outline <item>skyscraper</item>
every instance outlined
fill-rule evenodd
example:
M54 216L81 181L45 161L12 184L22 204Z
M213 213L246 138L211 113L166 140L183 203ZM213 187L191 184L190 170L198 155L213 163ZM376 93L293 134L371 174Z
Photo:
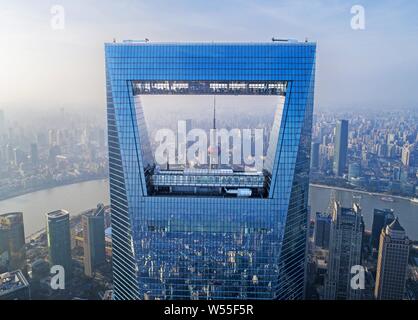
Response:
M354 203L352 208L345 208L337 201L335 201L333 207L331 230L330 237L328 270L325 282L325 286L324 295L325 299L336 300L353 300L361 298L361 290L356 290L352 289L350 284L352 275L351 270L353 266L361 265L362 238L363 234L364 226L360 207Z
M375 298L381 300L402 300L404 296L409 254L410 242L406 235L404 228L400 224L397 217L393 222L381 230L376 278L375 293Z
M407 144L403 146L402 150L401 159L402 163L405 167L409 167L411 163L411 156L413 148L413 145L412 145Z
M126 41L128 42L105 44L108 126L108 135L114 283L114 299L301 299L304 295L308 212L307 206L316 45L308 42L234 43L156 43ZM141 100L144 95L168 95L265 95L276 96L278 101L264 167L258 172L239 172L232 169L157 170L149 147Z
M372 247L378 249L379 247L380 235L383 228L384 228L392 222L393 222L395 218L393 209L374 209L373 219L372 226L372 232L371 241Z
M346 166L347 160L348 136L348 120L341 120L337 122L336 129L334 156L333 170L335 175L342 176L344 172Z
M23 217L23 212L15 212L13 213L0 214L0 269L2 267L10 271L18 269L25 269L25 261L26 257L25 250L25 239Z
M319 165L320 143L316 142L313 142L311 148L311 168L314 169L318 169Z
M94 272L96 267L104 263L105 261L105 240L104 217L104 210L105 208L103 204L99 204L96 209L90 210L82 215L82 220L84 244L84 271L86 275L91 277Z
M348 177L349 181L353 180L354 179L359 178L361 175L361 165L358 163L354 162L349 164Z
M70 224L69 215L68 211L62 210L58 210L46 214L47 218L47 232L49 255L49 261L51 266L56 265L60 265L64 267L65 272L65 276L67 279L71 277L72 271L71 245L70 230Z
M315 235L314 242L315 240L315 245L322 248L327 249L329 248L330 235L331 223L332 220L330 216L319 212L316 213L315 228Z
M32 143L31 146L30 156L31 158L31 162L33 166L37 166L39 163L39 156L38 147L37 143Z

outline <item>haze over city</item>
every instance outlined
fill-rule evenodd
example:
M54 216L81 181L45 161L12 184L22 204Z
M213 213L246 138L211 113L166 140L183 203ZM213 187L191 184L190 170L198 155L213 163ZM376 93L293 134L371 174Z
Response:
M414 16L418 3L411 1L360 1L365 10L365 30L353 30L350 25L353 14L349 11L355 3L351 1L332 0L328 1L210 1L178 1L174 3L163 1L35 1L1 1L0 14L0 99L0 108L5 110L10 116L16 113L41 112L64 107L104 115L105 106L103 43L128 39L148 39L152 42L163 41L190 41L194 42L211 41L269 41L273 36L302 40L306 38L318 42L318 52L315 106L323 109L382 109L415 108L418 103L418 92L414 90L418 79L418 21ZM54 14L50 12L53 5L60 5L64 10L65 23L63 29L52 29L51 24Z
M284 310L280 300L418 300L418 24L418 3L406 0L354 1L333 0L129 1L42 0L29 2L0 0L0 209L0 300L130 300L136 311L166 316L196 317L206 315L258 316ZM292 311L304 309L323 315L336 314L324 305L298 309L291 304ZM10 308L0 303L0 315Z

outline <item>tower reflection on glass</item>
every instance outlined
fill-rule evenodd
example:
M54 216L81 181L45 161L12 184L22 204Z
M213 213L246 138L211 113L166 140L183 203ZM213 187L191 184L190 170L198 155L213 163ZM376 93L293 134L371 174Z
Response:
M315 69L316 43L287 41L266 43L160 43L127 41L105 45L112 226L114 286L114 299L302 299L304 294L305 276L308 182ZM277 96L278 101L271 132L269 145L262 170L250 172L215 166L210 152L210 166L196 168L167 168L163 170L155 163L150 146L141 99L145 95ZM215 113L213 127L216 128Z

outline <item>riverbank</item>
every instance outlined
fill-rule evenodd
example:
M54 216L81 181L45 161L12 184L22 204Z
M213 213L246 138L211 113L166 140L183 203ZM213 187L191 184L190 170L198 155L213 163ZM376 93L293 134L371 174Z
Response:
M366 191L339 187L331 186L319 184L310 184L310 187L317 187L327 189L334 189L340 191L348 192L352 192L358 194L363 194L371 196L389 197L395 199L411 201L413 198L385 193L370 192Z
M61 209L65 209L70 213L70 217L77 215L87 209L96 207L98 203L109 203L109 191L107 179L96 179L94 180L80 182L38 191L11 198L6 200L0 201L0 213L11 212L23 212L25 235L28 236L34 235L46 227L46 220L45 213Z
M104 176L88 177L84 177L76 179L69 181L61 182L57 182L40 186L34 187L29 188L24 190L20 190L6 196L0 196L0 201L8 200L17 197L21 196L35 192L40 191L61 187L67 186L84 182L103 180L108 179L108 176ZM368 192L368 191L327 185L315 183L310 183L310 187L318 187L328 189L333 189L341 191L357 193L358 194L366 194L372 196L390 197L396 199L401 199L410 201L414 198L405 196L393 195L388 193Z
M23 212L24 216L25 233L28 237L35 236L43 231L46 225L46 221L45 214L55 210L64 209L70 212L70 216L75 216L90 208L96 207L98 203L110 203L108 179L97 179L95 180L61 186L31 193L5 200L0 202L0 212ZM399 217L402 223L408 230L408 235L413 239L418 239L418 214L417 205L402 197L398 197L392 202L388 202L381 199L385 194L373 193L343 188L335 188L330 186L315 184L310 185L309 204L313 214L317 212L326 212L329 208L329 203L332 192L332 189L337 189L339 200L344 202L347 206L351 205L353 199L353 195L361 195L357 200L361 205L367 229L371 229L374 209L384 209L391 208Z
M32 187L22 190L16 190L16 191L6 195L7 196L0 196L0 201L8 200L17 197L21 196L35 192L46 190L59 187L67 186L84 182L94 181L99 180L103 180L109 178L105 175L103 176L87 177L83 177L79 178L69 181L58 182L56 181L53 183L47 184L40 186Z

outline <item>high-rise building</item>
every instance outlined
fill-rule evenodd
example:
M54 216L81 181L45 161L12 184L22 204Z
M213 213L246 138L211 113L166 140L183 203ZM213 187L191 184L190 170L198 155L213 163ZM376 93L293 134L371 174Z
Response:
M49 143L48 139L48 135L44 132L39 132L38 134L37 132L37 137L36 142L37 140L37 144L40 148L44 148L48 147Z
M325 282L324 298L330 300L355 300L361 298L361 290L351 288L351 271L353 266L361 265L362 241L364 226L360 207L354 203L352 208L344 208L338 201L334 201L333 208L331 230L330 237L328 270Z
M26 269L25 262L26 258L25 247L25 238L23 216L23 212L16 212L12 213L0 214L0 270L4 269L9 271L19 269Z
M97 266L99 266L105 262L105 239L104 216L104 212L105 208L103 204L99 204L96 209L90 210L82 215L83 236L84 242L84 269L85 275L89 276L89 277L93 276L95 270Z
M335 175L342 176L345 170L346 165L347 161L348 136L348 120L341 120L337 122L336 129L334 156L333 170Z
M394 213L393 209L374 209L372 227L371 243L372 247L378 249L379 245L381 231L388 225L394 221L395 219Z
M48 132L48 136L49 146L51 147L60 145L59 137L60 135L60 131L56 129L50 129Z
M312 169L316 169L319 167L320 143L316 142L313 142L311 148L311 167Z
M331 221L332 221L331 216L318 212L316 213L315 228L315 238L314 236L315 245L322 248L327 249L329 248Z
M37 143L32 143L31 146L31 153L30 151L31 162L33 166L37 166L39 163L39 156L38 147Z
M349 180L355 179L360 177L361 175L361 165L358 163L354 162L349 164L348 177Z
M402 149L401 160L403 165L407 167L410 166L411 162L411 156L413 148L413 146L408 144L405 144Z
M7 272L0 275L0 300L30 300L31 298L30 291L30 287L28 281L20 270L14 270L16 271Z
M49 261L51 265L59 265L63 266L65 272L65 276L67 279L71 277L72 271L71 243L70 228L70 222L69 215L68 211L64 210L58 210L46 214L47 218L47 232L49 255Z
M397 166L394 166L393 168L393 172L392 179L395 181L400 181L401 175L401 168Z
M316 44L308 42L278 41L267 43L157 43L129 41L105 45L107 88L108 133L112 234L114 299L301 299L304 295L308 214L307 207L309 166L314 88ZM168 95L251 95L276 96L278 101L264 167L256 172L235 171L231 169L217 169L157 170L147 143L148 139L141 101L145 95Z
M25 163L27 159L27 157L26 153L19 148L14 148L14 165L19 166L21 165L19 164Z
M394 221L381 231L379 249L378 261L376 277L375 294L375 298L381 300L402 300L404 296L410 246L410 242L406 235L404 228L400 224L397 218Z

